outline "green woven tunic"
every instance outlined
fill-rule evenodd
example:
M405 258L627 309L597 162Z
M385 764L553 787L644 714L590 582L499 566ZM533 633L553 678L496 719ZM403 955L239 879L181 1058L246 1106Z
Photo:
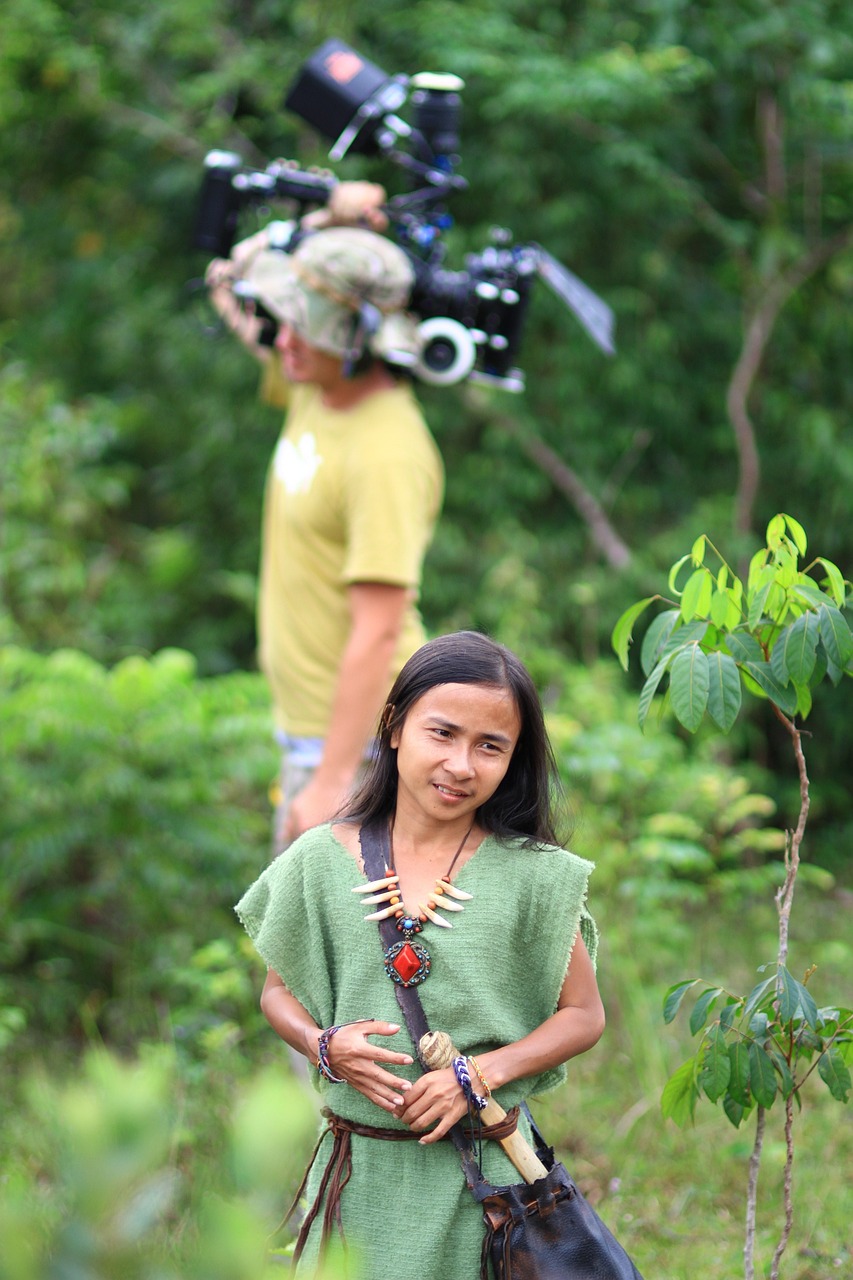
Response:
M578 928L595 964L598 931L586 908L587 883L594 865L560 848L524 849L521 844L487 837L453 880L473 897L448 931L427 923L421 938L433 957L431 975L419 989L429 1026L448 1032L461 1053L478 1055L526 1036L555 1012ZM402 1024L397 1036L373 1039L403 1053L412 1051L391 980L385 975L378 926L364 921L365 907L352 889L366 878L327 824L307 832L265 870L235 908L259 953L322 1028L366 1017ZM352 1135L353 1174L340 1199L344 1232L368 1280L397 1280L405 1273L423 1280L477 1280L484 1227L481 1212L465 1184L457 1152L449 1141L425 1147L415 1142L394 1143ZM323 1104L347 1119L379 1127L405 1127L353 1088L318 1079ZM504 1109L564 1082L565 1066L511 1083L494 1094ZM497 1185L519 1181L519 1175L496 1143L486 1142L483 1151L483 1171ZM330 1134L323 1141L309 1182L308 1197L311 1203L333 1146ZM297 1274L309 1276L316 1263L321 1228L316 1220ZM402 1077L417 1078L419 1067L392 1067Z

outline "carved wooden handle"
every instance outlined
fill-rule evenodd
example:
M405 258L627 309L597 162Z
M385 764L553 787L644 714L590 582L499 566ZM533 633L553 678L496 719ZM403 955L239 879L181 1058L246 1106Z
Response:
M505 1139L499 1139L500 1144L509 1158L526 1182L531 1183L547 1175L547 1170L523 1135L516 1131ZM438 1031L425 1034L419 1042L419 1053L421 1060L428 1070L438 1070L451 1066L454 1058L461 1056L447 1033ZM481 1114L484 1125L499 1123L506 1118L506 1112L493 1098L489 1098Z

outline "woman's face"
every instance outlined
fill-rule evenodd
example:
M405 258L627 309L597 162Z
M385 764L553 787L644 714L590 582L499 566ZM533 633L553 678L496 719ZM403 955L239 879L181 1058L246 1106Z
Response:
M492 685L466 684L444 684L433 687L411 706L401 727L391 735L391 746L397 750L398 787L397 817L427 818L433 821L472 820L476 811L493 795L506 775L521 729L521 719L512 691Z

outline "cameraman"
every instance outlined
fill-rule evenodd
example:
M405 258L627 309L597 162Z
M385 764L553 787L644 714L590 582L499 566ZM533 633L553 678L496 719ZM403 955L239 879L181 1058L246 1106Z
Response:
M230 259L211 262L206 276L212 302L230 328L263 364L262 394L267 401L287 408L286 420L269 468L264 503L258 617L260 665L271 687L278 740L282 747L281 793L274 824L277 851L310 827L331 818L349 793L368 750L386 690L406 659L426 639L416 605L423 561L443 499L443 471L440 455L399 365L414 351L413 324L404 311L414 278L404 251L376 231L385 225L382 188L367 183L341 183L334 189L328 206L301 220L306 233L292 253L270 248L266 230L234 247ZM254 298L279 324L273 348L260 344L261 318L234 291Z

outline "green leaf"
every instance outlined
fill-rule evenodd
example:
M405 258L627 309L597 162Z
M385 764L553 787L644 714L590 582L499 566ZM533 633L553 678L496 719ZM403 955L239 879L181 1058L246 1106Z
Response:
M663 1016L664 1022L668 1024L672 1022L676 1016L686 993L695 985L698 979L692 979L682 981L670 987L664 996Z
M807 718L811 710L813 702L810 685L794 685L797 696L797 714L803 719Z
M728 1089L731 1096L744 1107L748 1105L750 1100L749 1087L750 1071L749 1044L741 1039L738 1039L729 1045L728 1049L731 1066L731 1071Z
M782 1022L786 1024L802 1018L813 1031L817 1028L818 1012L815 1001L805 986L794 978L784 965L780 965L778 971L779 1015Z
M782 514L776 514L768 523L766 530L766 542L769 548L777 543L784 537L785 531L785 516Z
M806 612L782 630L776 641L771 657L771 668L779 683L786 687L792 680L795 684L807 684L815 667L817 648L819 637L819 623L816 613Z
M753 1043L749 1045L750 1077L750 1088L753 1097L758 1104L766 1108L772 1106L777 1090L776 1077L772 1061L766 1051L759 1044Z
M695 732L702 720L708 703L710 681L708 659L698 644L693 644L678 654L673 662L670 674L670 686L673 711L682 725L691 732Z
M743 1012L744 1019L749 1020L769 991L775 991L776 980L775 973L755 986L747 997Z
M822 557L818 557L816 563L821 564L826 572L829 588L836 605L840 609L844 608L846 600L845 582L841 573L834 563Z
M661 1094L661 1110L664 1118L671 1118L680 1128L694 1121L695 1105L699 1093L695 1080L695 1061L692 1057L680 1067L668 1080Z
M757 573L755 587L748 592L748 625L753 630L757 628L764 614L770 592L774 586L776 571L774 566L767 565Z
M681 614L686 623L696 618L707 618L709 614L713 587L713 578L705 568L700 568L695 571L688 580L684 588L681 599Z
M690 561L691 557L689 554L683 556L673 564L670 570L668 578L668 586L671 594L680 597L681 593L678 589L676 582L679 571L684 564Z
M672 632L680 616L679 610L671 609L657 614L648 627L642 641L640 660L643 672L647 677L661 657Z
M689 645L702 642L709 630L708 622L702 620L695 620L674 628L662 652L661 657L670 657L680 649L685 648Z
M762 692L784 712L789 715L796 715L798 703L796 691L782 686L773 674L769 663L746 662L741 664L744 671L749 674Z
M738 1128L746 1112L746 1107L732 1097L730 1091L723 1099L723 1108L724 1112L734 1127Z
M621 616L614 627L611 638L611 644L623 668L628 670L628 651L632 638L633 626L637 619L653 601L660 598L659 596L651 596L637 602L626 610Z
M726 638L726 645L730 653L737 662L760 662L764 660L763 651L759 642L750 632L744 629L739 629L728 634Z
M841 613L834 606L824 605L818 611L820 636L830 661L843 670L853 656L853 634Z
M789 1066L785 1058L777 1048L770 1048L769 1053L779 1076L779 1090L783 1098L787 1099L794 1092L795 1084Z
M710 606L710 616L716 627L723 631L733 630L741 622L741 615L738 601L735 598L735 592L730 588L725 589L718 589L713 593Z
M719 1020L721 1028L725 1031L730 1031L735 1018L741 1009L741 1001L736 999L730 999L720 1013Z
M821 590L803 575L798 580L791 588L791 595L814 609L819 609L822 605L834 606L834 599Z
M742 703L742 696L740 676L736 663L730 656L719 651L708 655L709 681L708 712L713 720L724 733L728 733L736 720Z
M851 1074L837 1046L833 1045L822 1053L817 1065L819 1074L827 1085L832 1096L840 1102L846 1103L848 1094L851 1088Z
M689 1023L690 1032L694 1035L705 1025L711 1008L716 1000L722 992L722 988L707 988L698 998L691 1012Z
M819 652L819 661L822 654L826 664L826 672L832 684L837 687L843 678L844 674L843 670L830 660L821 645Z
M769 1018L767 1013L762 1010L758 1010L750 1020L748 1030L751 1037L756 1041L763 1044L767 1037L769 1025Z
M725 1093L731 1074L731 1064L724 1034L719 1027L715 1026L708 1033L706 1051L699 1076L699 1082L710 1101L715 1102Z
M667 669L669 662L669 658L662 658L647 679L641 691L638 706L638 724L643 728L652 702L660 682Z
M801 557L805 556L807 548L807 540L805 532L802 525L792 517L784 513L781 518L786 522L789 533Z
M703 565L706 546L706 535L702 534L696 539L691 550L691 558L693 563L698 566Z

